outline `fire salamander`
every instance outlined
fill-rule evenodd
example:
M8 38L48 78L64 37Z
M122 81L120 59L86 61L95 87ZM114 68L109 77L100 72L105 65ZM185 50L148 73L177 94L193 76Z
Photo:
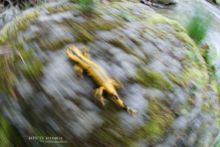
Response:
M84 48L82 52L76 47L76 46L72 45L68 47L67 48L66 52L69 58L75 62L76 62L76 65L74 67L75 71L82 77L83 73L83 71L86 71L91 78L96 82L96 84L100 86L100 87L95 90L94 95L97 99L102 105L103 106L105 105L105 101L103 95L104 90L112 99L115 104L121 108L127 111L131 116L135 116L137 113L137 111L126 105L119 96L116 90L120 85L118 82L110 78L110 77L106 71L99 65L89 59L89 55L88 50L87 48Z

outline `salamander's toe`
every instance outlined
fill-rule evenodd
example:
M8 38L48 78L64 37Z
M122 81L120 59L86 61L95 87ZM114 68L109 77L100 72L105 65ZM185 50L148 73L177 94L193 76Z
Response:
M106 104L106 102L104 98L100 100L101 105L104 107Z

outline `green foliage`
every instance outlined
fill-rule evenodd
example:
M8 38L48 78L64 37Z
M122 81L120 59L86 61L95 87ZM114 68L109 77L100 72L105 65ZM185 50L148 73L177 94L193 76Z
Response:
M89 13L93 12L95 3L94 4L94 0L75 0L75 2L79 4L80 8L82 11L82 12L86 13L90 14Z
M207 31L209 27L209 20L207 19L203 16L203 17L199 15L201 13L197 13L199 14L194 15L191 19L188 25L187 26L187 31L190 37L198 44L200 44L202 40L206 37Z

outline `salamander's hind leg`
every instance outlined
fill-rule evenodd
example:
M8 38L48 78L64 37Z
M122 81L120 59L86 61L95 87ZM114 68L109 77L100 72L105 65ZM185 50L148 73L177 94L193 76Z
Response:
M74 70L79 77L82 78L83 76L83 68L82 68L77 64L75 65L74 66Z
M94 95L101 104L103 106L105 106L105 100L103 96L104 87L101 87L95 90Z

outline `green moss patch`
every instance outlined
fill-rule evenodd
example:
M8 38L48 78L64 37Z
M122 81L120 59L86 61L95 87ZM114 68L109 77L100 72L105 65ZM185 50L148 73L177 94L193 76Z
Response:
M202 71L201 69L197 68L189 68L185 70L184 75L184 76L187 81L193 80L195 85L197 88L201 88L201 89L206 87L207 86L209 81L208 79L209 79L207 71Z
M136 57L137 57L138 60L143 60L141 61L147 62L148 58L151 58L147 55L146 55L143 57L139 55L131 48L122 41L119 39L115 39L107 41L114 46L119 48L126 52L128 54L130 54Z
M133 54L133 50L128 46L121 41L117 39L113 40L110 40L109 43L119 48L123 49L126 53L131 54Z
M164 24L162 23L168 24L172 26L173 26L174 29L178 32L185 32L185 28L178 23L177 21L171 20L159 14L154 14L154 15L150 17L148 21L149 23L154 25L157 24Z
M78 4L80 9L83 13L87 15L91 15L95 10L95 1L93 0L73 0L74 2Z
M27 50L21 50L20 53L21 56L23 61L21 62L20 63L18 67L20 68L17 70L21 70L23 74L29 78L34 79L39 79L41 77L43 68L43 64L41 60L37 57L36 56L33 51L34 50L25 51ZM20 58L19 56L18 58Z
M4 147L11 146L12 146L12 145L9 139L11 131L10 133L10 126L7 120L3 118L5 117L2 116L2 114L0 114L0 146Z
M187 32L192 39L198 44L202 43L201 42L205 37L207 33L209 26L210 22L211 18L210 20L211 17L209 16L203 17L207 14L202 14L205 13L201 10L196 10L199 11L195 14L194 15L191 19L189 23L186 28L187 28Z
M11 95L13 90L12 91L14 84L15 86L15 81L16 79L13 71L14 67L14 59L13 55L9 55L11 54L8 55L0 56L0 70L1 68L0 73L0 92L2 92L8 95Z
M40 48L45 49L50 49L52 50L59 49L66 45L67 44L72 42L73 40L72 38L64 37L60 37L58 38L53 40L52 38L52 40L48 39L44 39L40 38L39 41Z
M197 64L191 64L191 67L186 67L180 74L176 75L177 74L168 73L168 78L174 83L180 86L186 86L194 81L193 82L194 86L196 86L197 89L201 89L204 88L206 89L207 84L208 86L209 79L207 71L201 68L199 68L195 65Z
M164 90L172 90L173 88L171 84L171 83L164 79L164 77L158 72L148 69L145 69L141 68L137 70L137 74L136 78L137 82L138 82L145 86L146 87L159 88L157 89Z
M37 78L41 76L42 72L42 70L43 66L41 61L39 60L35 60L31 62L26 65L25 66L23 70L24 74L29 77L32 77Z
M162 102L155 99L150 99L149 102L148 107L149 107L147 112L149 116L149 121L148 121L142 126L136 130L134 134L137 139L147 138L150 141L156 141L165 134L166 130L169 128L173 121L174 121L175 117L174 113Z
M168 73L168 76L169 80L170 80L174 83L180 86L185 86L187 83L188 82L184 79L185 78L180 75L177 75L172 73Z
M92 33L86 30L82 29L78 30L75 34L76 36L76 41L81 42L85 42L83 43L90 42L94 41L95 37L94 39L94 35L92 35Z
M75 37L76 35L76 41L81 42L85 42L83 43L90 42L91 42L95 40L95 31L98 30L109 31L116 28L121 26L121 23L120 23L116 21L107 21L100 18L96 18L89 20L83 23L78 23L72 20L68 20L64 21L73 29L73 33Z
M20 146L26 147L27 146L24 140L21 135L16 128L12 126L8 120L0 113L0 146L3 147Z
M84 23L80 24L83 28L87 28L94 31L95 30L103 30L108 31L121 26L122 25L121 22L117 21L107 21L101 18L94 18L96 19L91 19L91 20Z

